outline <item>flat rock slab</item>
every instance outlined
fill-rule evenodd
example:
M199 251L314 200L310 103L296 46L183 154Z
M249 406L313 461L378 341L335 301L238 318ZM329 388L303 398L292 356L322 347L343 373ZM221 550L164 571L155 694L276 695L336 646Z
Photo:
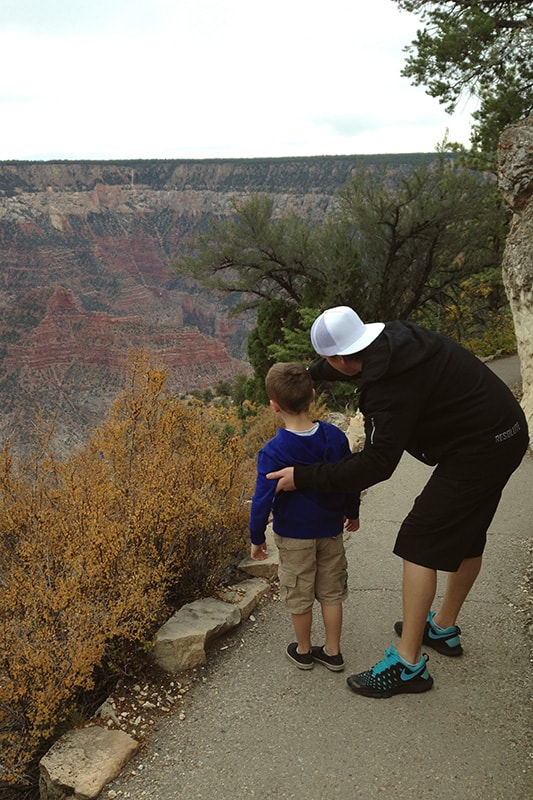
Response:
M269 582L261 578L251 578L233 586L226 587L219 592L220 599L228 603L236 605L239 609L242 621L247 619L260 600L268 591L270 587Z
M39 782L40 800L62 800L67 797L73 800L91 800L99 795L105 785L119 774L124 765L128 762L138 749L139 743L123 731L106 729L98 726L91 726L86 728L69 731L57 741L40 761L40 773Z
M176 672L204 664L207 660L205 646L209 640L239 625L241 621L241 613L238 606L212 598L205 598L183 606L160 628L156 635L152 656L155 662L167 672Z

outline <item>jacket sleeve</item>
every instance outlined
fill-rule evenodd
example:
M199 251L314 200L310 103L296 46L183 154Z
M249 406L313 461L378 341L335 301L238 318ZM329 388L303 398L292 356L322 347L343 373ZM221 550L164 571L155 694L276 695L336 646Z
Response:
M308 369L314 382L325 381L339 381L351 383L359 383L359 376L350 377L345 375L332 367L324 358L320 358L309 366Z
M359 518L360 504L360 491L350 491L346 493L345 499L344 514L346 518L351 520ZM348 438L344 434L344 445L342 449L341 457L345 457L351 454Z
M417 418L419 402L417 396L416 387L396 381L387 381L367 387L364 398L365 443L362 451L351 454L335 463L319 463L311 465L296 465L294 469L294 479L297 488L328 492L341 491L359 491L387 479L391 476L399 462Z
M257 474L255 490L252 500L249 525L250 535L250 539L253 544L263 544L265 541L265 531L272 508L275 495L276 481L269 480L265 477L267 473L276 469L278 465L261 450L257 460Z
M344 516L348 519L358 519L360 511L360 496L359 492L355 493L349 493L347 497L344 513Z

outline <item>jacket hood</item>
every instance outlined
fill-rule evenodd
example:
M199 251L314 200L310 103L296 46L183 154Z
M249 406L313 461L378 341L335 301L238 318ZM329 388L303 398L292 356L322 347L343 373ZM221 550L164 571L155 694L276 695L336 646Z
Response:
M438 334L428 337L427 332L410 322L406 321L394 321L386 323L383 331L378 337L363 353L362 383L374 382L380 379L383 375L394 376L410 370L414 367L434 356L442 346L442 337Z

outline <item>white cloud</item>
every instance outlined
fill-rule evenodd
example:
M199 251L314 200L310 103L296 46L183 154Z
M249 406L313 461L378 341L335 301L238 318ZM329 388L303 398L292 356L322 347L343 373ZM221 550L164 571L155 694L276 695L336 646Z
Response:
M7 0L0 11L0 158L105 158L244 157L432 150L450 128L450 138L468 143L469 113L449 117L438 103L399 75L405 56L401 49L413 39L418 25L412 15L399 12L393 0L282 0L261 4L247 0L101 0L83 3L72 0Z

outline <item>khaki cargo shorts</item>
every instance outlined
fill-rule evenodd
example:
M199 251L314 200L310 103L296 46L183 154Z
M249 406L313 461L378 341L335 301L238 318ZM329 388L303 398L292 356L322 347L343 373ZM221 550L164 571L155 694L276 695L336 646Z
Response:
M297 539L273 535L279 551L279 567L280 597L287 609L294 614L306 613L311 610L315 599L322 605L338 605L347 598L347 563L342 532L336 536L316 539Z

